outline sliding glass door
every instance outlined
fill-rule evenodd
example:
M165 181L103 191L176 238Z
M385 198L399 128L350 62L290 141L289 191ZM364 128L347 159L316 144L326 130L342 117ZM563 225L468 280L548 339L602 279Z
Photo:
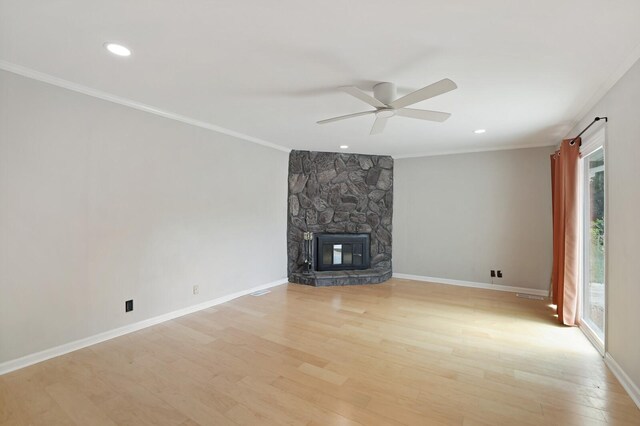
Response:
M605 231L605 155L601 137L598 143L587 143L582 157L582 222L583 226L582 233L582 315L581 322L593 339L595 336L597 345L602 350L604 346L605 330L605 289L606 283L605 276Z

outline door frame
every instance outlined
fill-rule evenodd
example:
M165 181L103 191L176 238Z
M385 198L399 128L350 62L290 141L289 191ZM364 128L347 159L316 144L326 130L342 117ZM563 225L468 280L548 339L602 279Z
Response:
M608 340L609 308L609 270L608 265L609 249L608 198L609 169L608 164L606 126L602 125L596 129L584 138L580 150L579 183L579 217L578 222L580 231L579 238L579 328L603 357L608 349ZM584 249L585 225L584 221L586 208L585 185L585 163L584 158L601 148L603 150L604 158L604 198L604 218L605 228L604 243L605 247L604 298L605 311L604 316L604 342L582 321L584 307L583 303L585 284L585 256Z

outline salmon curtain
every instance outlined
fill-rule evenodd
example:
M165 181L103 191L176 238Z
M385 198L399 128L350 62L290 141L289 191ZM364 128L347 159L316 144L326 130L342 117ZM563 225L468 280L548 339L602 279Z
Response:
M579 277L578 244L578 169L580 138L573 140L563 140L559 150L551 156L552 198L553 222L553 259L552 282L552 302L557 305L558 320L565 325L576 325L578 321L578 281Z

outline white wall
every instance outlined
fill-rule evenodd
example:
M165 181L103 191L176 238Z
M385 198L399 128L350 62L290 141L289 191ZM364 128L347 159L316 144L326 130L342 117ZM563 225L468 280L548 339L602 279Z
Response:
M638 328L640 324L640 245L640 61L636 63L628 72L582 120L569 135L573 136L593 120L594 116L608 116L609 121L606 127L606 148L605 152L608 206L606 222L607 230L607 276L608 298L607 337L608 351L635 384L636 388L640 388L640 332Z
M288 153L282 152L0 71L0 363L71 341L286 277L286 206ZM135 310L125 315L123 301L134 298ZM192 285L200 285L200 295L192 295Z
M552 227L550 169L549 157L554 147L537 148L401 159L395 160L394 191L394 272L398 273L483 283L491 283L490 269L500 269L505 276L493 280L494 284L544 290L549 288L552 258Z

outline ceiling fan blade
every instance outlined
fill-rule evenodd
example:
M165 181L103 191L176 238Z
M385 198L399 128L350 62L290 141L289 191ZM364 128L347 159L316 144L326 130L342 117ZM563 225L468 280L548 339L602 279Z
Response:
M451 79L444 79L413 92L390 103L389 106L396 109L402 108L451 91L457 88L457 86Z
M324 124L328 123L342 120L360 116L369 114L377 112L375 111L365 111L363 112L355 113L337 117L327 119L323 120L317 122L317 124Z
M377 117L374 123L370 132L370 135L382 133L386 125L388 118L384 117Z
M340 91L341 90L374 107L381 108L387 107L388 106L377 99L369 95L363 91L354 86L343 86L345 87L340 87Z
M410 118L419 119L438 122L443 122L447 120L451 115L450 113L435 111L414 109L407 108L404 108L396 110L396 115Z

